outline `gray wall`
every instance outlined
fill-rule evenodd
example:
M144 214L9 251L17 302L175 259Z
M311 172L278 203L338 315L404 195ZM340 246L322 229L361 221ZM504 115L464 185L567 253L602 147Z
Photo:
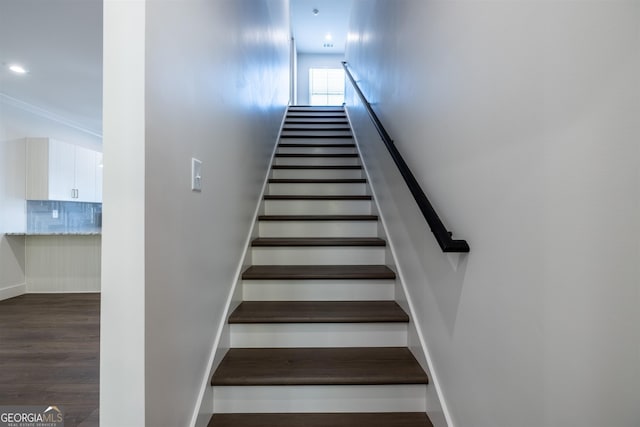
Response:
M355 3L346 55L383 122L446 224L459 237L469 240L472 253L460 257L442 254L366 118L361 106L351 93L349 106L399 262L430 356L437 386L442 390L452 427L635 426L640 424L639 332L640 316L639 291L640 179L639 175L640 105L638 30L640 8L637 2L464 2L363 0Z
M208 385L209 361L216 332L223 319L224 309L236 275L289 94L289 20L286 0L265 0L168 2L164 1L128 2L105 1L105 54L103 267L100 413L102 426L186 426L194 419L202 390ZM190 190L191 157L202 160L203 192L195 193Z

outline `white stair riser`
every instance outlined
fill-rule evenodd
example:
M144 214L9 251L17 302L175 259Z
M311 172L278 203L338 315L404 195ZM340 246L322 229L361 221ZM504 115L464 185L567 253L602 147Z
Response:
M252 247L252 265L346 265L350 264L361 265L368 265L385 264L385 247L339 246L333 246L323 247L319 246L305 247L285 246L287 247Z
M274 184L269 184L268 194L273 195L365 195L367 190L366 184L362 183L278 183Z
M347 143L351 144L355 142L353 138L309 138L299 137L297 138L281 138L279 143L304 144L334 144Z
M342 169L344 170L336 169L272 169L271 178L278 179L358 179L363 177L363 173L362 169Z
M360 163L358 157L309 157L274 157L274 165L295 165L316 166L339 165L359 165Z
M426 412L426 385L378 385L364 386L356 385L354 386L216 386L213 391L214 413L275 413L298 412Z
M370 301L381 300L394 300L395 292L395 282L391 280L308 280L302 279L300 280L243 280L243 300L250 301L349 301L366 300Z
M322 324L314 323L309 324L301 323L288 323L286 324L231 324L231 347L246 348L317 347L407 347L407 323L326 323Z
M376 221L259 221L259 236L262 237L378 237L378 225Z
M371 214L372 209L370 200L265 200L265 214L270 215L311 215L334 214L354 215L357 214Z
M356 154L357 152L356 147L314 147L311 146L307 147L279 147L277 151L280 154Z

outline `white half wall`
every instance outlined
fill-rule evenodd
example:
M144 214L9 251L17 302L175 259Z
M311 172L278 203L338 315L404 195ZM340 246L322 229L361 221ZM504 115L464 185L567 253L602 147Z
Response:
M297 105L309 105L310 101L309 92L309 72L310 68L336 68L341 69L342 67L341 61L344 61L344 55L324 54L298 53L297 58Z
M209 373L209 357L239 263L284 111L289 99L289 17L287 0L198 0L178 2L149 0L136 2L105 1L105 170L103 237L103 328L101 370L101 426L120 427L131 418L131 426L186 426L193 417L202 382ZM191 192L191 158L202 160L202 192ZM133 77L119 74L125 65L133 68ZM122 126L130 131L124 136Z
M550 427L554 426L625 427L640 425L640 298L640 167L640 95L639 2L466 2L362 0L354 3L346 56L369 99L434 206L455 237L469 240L470 255L443 255L352 90L348 95L348 108L405 278L445 401L452 427Z

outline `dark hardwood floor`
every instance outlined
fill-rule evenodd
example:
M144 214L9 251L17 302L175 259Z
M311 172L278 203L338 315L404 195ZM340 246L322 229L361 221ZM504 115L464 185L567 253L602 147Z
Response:
M64 407L66 427L97 427L99 423L98 416L99 394L99 356L100 294L28 294L0 302L0 405L56 405Z

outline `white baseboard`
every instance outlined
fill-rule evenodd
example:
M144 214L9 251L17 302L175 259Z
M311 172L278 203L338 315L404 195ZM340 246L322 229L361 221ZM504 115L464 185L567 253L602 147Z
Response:
M0 301L18 296L26 293L26 285L25 283L19 284L5 287L0 289Z

